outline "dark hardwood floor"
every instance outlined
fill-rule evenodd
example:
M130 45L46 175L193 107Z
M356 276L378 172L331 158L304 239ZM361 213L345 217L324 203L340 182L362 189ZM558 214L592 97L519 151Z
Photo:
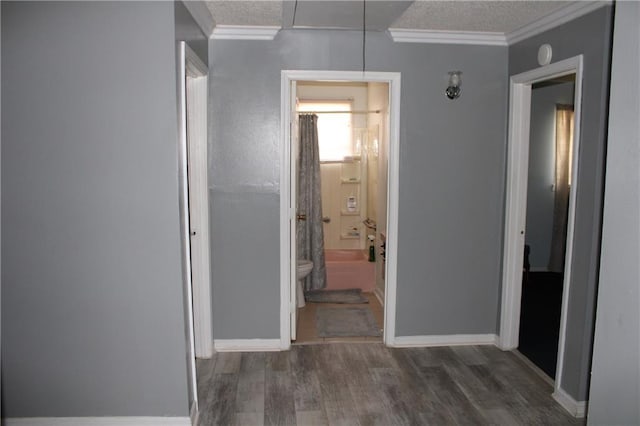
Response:
M294 346L287 352L217 353L215 360L197 360L200 425L445 425L454 424L477 425L570 425L585 424L582 420L573 418L551 398L552 388L512 353L502 351L492 346L472 346L398 349L385 347L382 343L335 343Z

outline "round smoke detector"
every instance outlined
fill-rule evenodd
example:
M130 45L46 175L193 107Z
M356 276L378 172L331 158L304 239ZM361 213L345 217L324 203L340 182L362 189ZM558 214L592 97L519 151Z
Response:
M538 51L538 61L539 65L543 66L547 65L551 62L552 54L552 47L548 44L544 44L542 45L541 45Z

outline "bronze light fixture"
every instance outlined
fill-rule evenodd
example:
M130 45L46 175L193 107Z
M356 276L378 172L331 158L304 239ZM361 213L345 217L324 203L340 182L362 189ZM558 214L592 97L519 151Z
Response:
M449 84L445 91L446 96L451 100L456 99L461 95L461 79L462 71L448 71L449 79Z

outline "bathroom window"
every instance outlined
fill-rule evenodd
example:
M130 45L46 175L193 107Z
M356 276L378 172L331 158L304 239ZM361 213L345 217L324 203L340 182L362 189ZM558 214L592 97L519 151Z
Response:
M333 101L300 101L298 104L298 112L318 112L318 125L319 153L321 162L335 162L344 161L345 157L351 157L355 155L353 144L352 119L352 101L348 100L344 101ZM321 113L324 111L329 111L332 113ZM340 113L340 111L345 111L345 113Z
M572 172L572 159L574 132L574 109L573 105L564 105L558 104L556 107L556 158L555 171L557 180L562 180L562 182L556 182L556 185L566 185L571 186Z

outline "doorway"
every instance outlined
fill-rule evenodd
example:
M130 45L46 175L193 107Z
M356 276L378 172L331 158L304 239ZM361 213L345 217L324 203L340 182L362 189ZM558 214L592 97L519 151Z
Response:
M365 122L364 126L357 124L357 130L351 133L357 153L344 154L338 159L324 161L324 175L334 183L328 185L324 195L327 200L327 210L323 211L321 219L325 219L321 228L328 233L328 244L362 253L368 253L363 263L367 265L369 245L373 244L374 256L380 253L381 240L380 232L386 237L384 267L371 263L374 279L370 288L368 302L379 303L382 315L383 341L388 344L393 344L395 323L395 256L397 231L397 202L400 75L395 73L313 71L282 71L282 116L283 130L281 220L281 348L288 348L297 336L299 318L297 268L298 253L296 236L299 221L304 219L304 213L298 214L298 116L299 98L316 101L355 101L343 95L327 99L329 91L347 87L376 88L386 95L386 111L380 113L370 112L367 100L364 108L358 107L357 114L348 114L352 123ZM373 171L372 167L376 160L376 181L378 172L384 171L386 175L386 184L369 187L367 178ZM383 151L378 151L378 159L361 154L368 149L374 150L376 140L379 145L382 138L386 138L387 144ZM380 214L380 208L370 209L371 204L367 202L377 198L379 203L384 198L384 214ZM384 289L375 295L375 272L379 272ZM379 160L384 153L386 165L380 167ZM376 121L374 114L380 121L371 130L369 124ZM321 114L317 102L311 111ZM381 188L387 189L384 197L378 197ZM299 85L306 94L299 93ZM375 211L376 220L370 217ZM372 107L371 111L383 110ZM332 213L330 204L335 204ZM356 120L355 115L364 116Z
M382 253L386 231L387 199L387 184L389 84L384 82L352 82L298 81L296 88L296 108L300 130L296 149L298 172L297 182L296 235L297 258L311 262L312 271L298 283L296 330L292 330L292 339L298 344L317 343L325 341L382 341L384 293L384 257Z
M525 260L525 240L530 138L530 132L533 86L539 83L575 75L573 102L575 108L573 120L574 128L571 162L571 189L568 193L565 246L562 271L563 279L557 356L556 361L554 398L561 399L565 393L562 387L562 376L567 319L568 299L571 282L572 254L578 184L580 128L580 115L583 61L581 55L511 77L509 128L504 248L503 257L502 294L499 346L504 350L518 349L520 336L520 323L523 287L523 273L529 272Z
M208 67L189 47L185 42L179 42L178 81L178 132L179 136L178 155L179 200L184 312L185 318L185 334L187 346L186 360L187 364L188 398L192 425L198 423L198 403L195 358L211 358L213 350L211 327L210 275L208 212L207 159L206 153L207 141L207 83Z
M555 378L558 349L567 234L568 203L571 183L575 74L545 80L532 85L525 237L525 247L518 351L551 378Z
M200 358L210 358L213 354L210 276L209 215L207 141L207 95L208 68L186 44L186 109L187 131L187 162L189 217L189 234L193 296L193 313L195 348L195 357Z

